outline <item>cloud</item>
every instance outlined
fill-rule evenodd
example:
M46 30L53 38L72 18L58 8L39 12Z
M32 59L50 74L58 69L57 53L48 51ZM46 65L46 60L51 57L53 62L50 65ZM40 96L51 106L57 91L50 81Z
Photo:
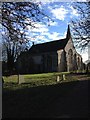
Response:
M48 26L41 23L35 23L36 28L32 28L32 30L30 26L27 26L27 30L30 32L26 32L26 33L28 37L26 37L32 41L34 40L35 41L39 41L37 40L41 41L40 40L42 41L45 40L43 41L48 41L52 40L59 39L58 35L60 34L56 32L50 33L49 32L49 27ZM55 26L59 24L57 22L53 22L51 20L49 24L52 26Z
M87 52L82 54L81 53L83 60L84 63L87 59L88 61L88 53Z
M66 30L65 32L62 36L61 33L55 32L50 33L48 32L44 32L39 35L36 33L32 34L34 35L34 37L30 37L29 35L28 39L35 42L36 43L40 43L47 42L51 41L58 40L62 39L66 37Z
M71 6L70 5L71 13L71 18L74 16L78 17L79 15L77 9L75 9Z
M74 8L73 7L70 2L66 3L65 7L64 5L59 6L61 5L59 4L57 4L52 6L48 6L48 8L52 14L54 18L54 19L58 19L63 21L67 18L66 17L74 18L72 17L78 17L79 15L78 10Z
M49 42L50 41L58 40L61 39L60 33L56 32L49 33L49 32L41 34L40 37L36 40L38 43L41 42L42 43L42 42ZM38 41L39 41L39 42Z
M28 34L27 35L28 37L27 38L31 41L35 41L35 43L49 42L50 41L57 40L65 38L66 34L66 30L65 32L62 36L61 33L54 31L56 32L52 32L50 33L49 29L50 28L45 25L41 23L35 23L36 25L34 26L38 27L31 30L31 27L29 26L27 26L29 33L27 31ZM56 22L51 22L49 23L53 26L59 24Z
M55 40L59 39L59 37L60 33L56 32L51 32L53 33L48 33L46 34L50 40Z
M31 1L37 2L41 2L45 4L49 3L58 2L86 2L88 0L63 0L65 1L61 0L42 0L44 1L38 0L33 0ZM28 1L30 0L26 0Z
M31 26L27 26L28 31L35 32L43 33L44 32L48 32L49 30L47 26L41 23L35 23L35 28L32 28L31 30Z
M44 1L40 0L0 0L2 2L32 2L36 3L39 2L43 2L44 4L48 3L59 2L87 2L87 0L42 0ZM88 0L88 1L89 1L90 0Z
M50 41L46 38L46 34L49 33L49 29L48 26L41 23L35 23L35 27L37 28L32 28L32 30L30 26L27 26L28 31L27 34L28 32L27 37L30 41L34 41L36 43L40 43ZM53 25L57 23L51 23Z
M49 41L57 40L62 39L66 37L66 30L65 32L62 36L61 33L55 32L49 33L49 32L42 34L46 36L47 36Z
M68 13L68 10L64 8L63 4L61 7L53 9L49 7L50 11L53 15L53 17L55 17L57 19L64 21L65 18Z
M55 22L51 21L49 23L50 26L57 26L58 24L58 22L54 21Z

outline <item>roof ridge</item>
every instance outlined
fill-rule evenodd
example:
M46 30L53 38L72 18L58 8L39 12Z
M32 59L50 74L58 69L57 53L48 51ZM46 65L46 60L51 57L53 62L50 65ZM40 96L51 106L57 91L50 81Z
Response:
M63 40L66 40L66 38L61 39L52 41L45 42L43 43L35 44L32 46L41 45L43 44L56 42Z

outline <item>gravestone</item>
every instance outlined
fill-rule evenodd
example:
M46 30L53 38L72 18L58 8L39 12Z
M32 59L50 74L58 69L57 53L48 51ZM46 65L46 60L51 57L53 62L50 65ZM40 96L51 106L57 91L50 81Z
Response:
M62 80L66 80L65 74L62 75Z
M60 80L60 76L58 74L57 78L57 82L61 81Z
M56 79L57 81L58 82L64 80L66 80L65 74L62 74L62 77L60 81L60 76L58 75Z
M24 76L22 75L18 75L18 84L20 84L25 83Z

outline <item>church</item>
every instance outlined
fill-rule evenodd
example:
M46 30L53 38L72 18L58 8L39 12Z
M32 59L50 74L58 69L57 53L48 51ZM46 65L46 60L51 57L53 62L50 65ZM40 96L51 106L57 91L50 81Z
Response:
M74 46L74 43L73 43L70 31L70 29L69 24L67 30L66 38L53 41L39 44L35 44L35 45L33 44L31 48L27 51L21 53L18 58L17 60L17 64L19 73L23 74L27 73L25 74L34 73L41 73L54 72L58 72L73 71L82 70L83 66L82 58L80 54L78 54Z

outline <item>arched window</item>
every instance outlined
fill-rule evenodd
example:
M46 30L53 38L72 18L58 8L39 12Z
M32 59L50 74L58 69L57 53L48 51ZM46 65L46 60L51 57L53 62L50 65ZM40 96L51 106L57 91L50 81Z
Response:
M73 71L73 52L71 48L68 52L68 62L67 60L68 65L67 68L68 66L68 71Z
M71 48L68 52L69 63L72 63L73 61L73 52Z
M76 54L74 54L74 58L76 61Z
M77 70L77 57L76 52L73 57L73 70Z
M80 58L78 56L77 60L79 66L80 64Z
M77 57L77 58L78 70L80 70L81 66L81 61L80 57Z

